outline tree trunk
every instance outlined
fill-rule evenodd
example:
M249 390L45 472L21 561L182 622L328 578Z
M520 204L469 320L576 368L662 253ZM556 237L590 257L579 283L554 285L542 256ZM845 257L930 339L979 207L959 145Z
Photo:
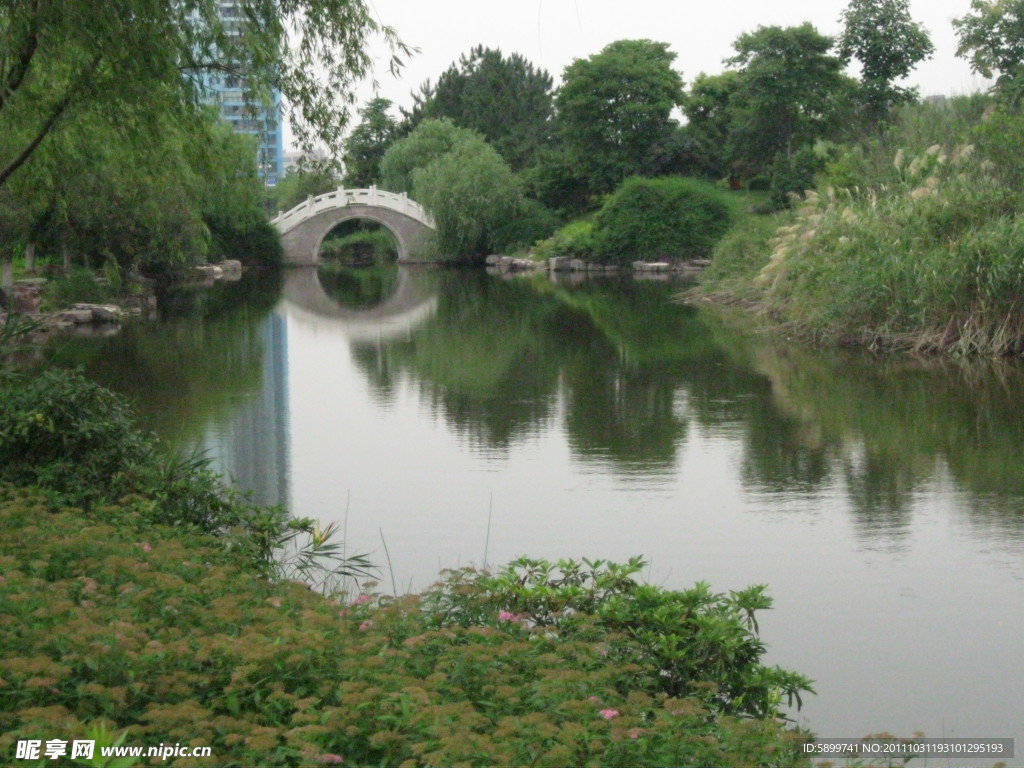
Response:
M14 275L12 259L9 256L3 259L2 268L2 280L0 280L0 286L8 296L13 296L13 275Z
M35 243L30 241L27 244L25 248L25 268L26 272L33 273L35 270Z
M65 275L69 275L71 270L71 253L66 243L62 243L61 247L63 264L63 270Z

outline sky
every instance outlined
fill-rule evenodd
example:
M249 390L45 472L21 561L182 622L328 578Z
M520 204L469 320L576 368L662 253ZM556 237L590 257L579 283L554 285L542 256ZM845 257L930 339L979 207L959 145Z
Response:
M477 44L499 49L506 54L517 52L552 75L558 85L563 69L575 59L588 57L615 40L645 38L667 43L677 55L675 66L688 85L699 72L714 74L725 69L722 60L733 54L732 44L739 35L763 25L795 26L809 20L823 34L838 35L840 15L849 0L707 0L698 3L679 0L409 0L365 0L378 21L394 28L403 41L421 51L407 62L399 80L387 73L388 51L380 41L372 50L377 63L378 94L401 106L411 106L410 93L429 77L433 82L453 62ZM919 87L922 95L968 93L986 88L987 82L972 73L966 61L955 57L956 38L950 22L970 11L970 0L910 0L911 15L927 29L937 50L932 59L919 65L906 83ZM368 83L360 91L359 102L366 103L375 93Z

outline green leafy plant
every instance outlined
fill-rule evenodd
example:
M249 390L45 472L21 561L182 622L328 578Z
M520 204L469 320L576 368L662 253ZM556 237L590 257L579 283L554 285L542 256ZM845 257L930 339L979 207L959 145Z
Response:
M47 500L37 494L0 484L0 608L7 620L0 623L0 754L12 754L17 740L53 736L138 745L164 743L211 746L212 758L189 761L190 766L255 765L292 768L325 764L376 765L596 765L629 768L648 765L739 765L808 766L799 748L808 736L769 717L732 716L705 705L712 684L704 682L689 695L675 697L649 687L658 677L659 659L614 622L624 614L612 604L638 594L637 560L623 566L585 561L560 568L540 561L521 561L506 578L458 571L423 595L391 600L366 590L340 604L299 583L266 581L243 569L208 537L142 520L131 505L110 505L102 521L73 508L41 515ZM495 602L517 588L536 619L502 615ZM751 594L735 601L757 611L763 598ZM735 619L745 623L743 607L736 607Z
M712 185L678 176L657 179L632 178L625 181L605 203L594 219L593 246L594 257L599 261L624 264L637 260L680 259L709 256L715 244L729 228L731 220L729 205Z
M649 674L633 679L633 686L652 695L695 696L709 711L757 717L779 717L781 697L800 706L802 693L812 690L810 681L799 674L760 665L766 648L758 635L757 612L772 607L763 585L723 595L715 593L703 582L686 591L671 591L640 583L637 576L646 564L637 556L624 565L591 559L550 561L520 558L495 575L470 571L457 572L446 588L433 594L429 605L438 626L484 624L500 621L520 623L533 628L555 628L564 637L603 638L607 655L623 664L636 664Z

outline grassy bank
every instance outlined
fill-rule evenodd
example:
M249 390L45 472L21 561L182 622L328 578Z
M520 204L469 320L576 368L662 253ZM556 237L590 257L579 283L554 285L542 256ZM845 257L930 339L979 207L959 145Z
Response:
M788 213L744 219L719 245L701 286L703 294L756 305L771 322L816 340L967 354L1010 355L1024 354L1024 221L1024 161L1016 150L1024 139L1024 117L991 109L976 99L940 106L926 104L908 109L886 135L864 145L837 150L818 187Z

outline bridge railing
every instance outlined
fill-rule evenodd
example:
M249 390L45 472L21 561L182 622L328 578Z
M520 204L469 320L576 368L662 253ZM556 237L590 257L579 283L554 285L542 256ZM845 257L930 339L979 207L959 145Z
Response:
M432 218L423 206L408 197L406 193L396 193L378 189L372 185L370 188L354 189L339 188L326 193L309 198L288 211L280 213L270 221L280 232L285 233L299 224L323 211L342 207L363 205L368 206L385 207L413 218L433 229L434 225Z

